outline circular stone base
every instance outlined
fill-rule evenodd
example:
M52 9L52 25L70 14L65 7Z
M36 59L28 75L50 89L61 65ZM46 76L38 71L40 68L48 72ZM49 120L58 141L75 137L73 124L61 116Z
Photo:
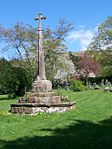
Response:
M48 80L39 80L35 81L32 85L32 92L48 92L52 90L52 83Z

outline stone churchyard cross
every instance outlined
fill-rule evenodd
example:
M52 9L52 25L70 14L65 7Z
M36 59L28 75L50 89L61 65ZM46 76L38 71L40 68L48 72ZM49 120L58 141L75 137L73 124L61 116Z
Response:
M44 19L45 21L46 17L41 14L43 13L39 13L37 18L36 16L35 18L33 19L38 20L38 72L37 81L38 79L45 80L46 80L45 71L44 55L43 41L42 26L42 20Z
M12 113L25 114L33 114L43 112L47 113L56 112L62 112L67 111L74 108L75 107L75 103L70 101L66 102L67 97L56 95L55 96L55 92L52 92L52 85L51 81L46 79L45 71L44 56L43 38L42 29L42 20L47 18L44 15L43 17L41 12L40 14L39 12L38 17L37 17L34 19L39 21L38 28L38 65L38 74L36 79L32 84L32 90L29 94L27 98L25 97L19 98L18 103L14 104L11 104L11 111ZM65 99L65 103L64 101Z
M46 17L41 14L43 13L39 13L37 17L36 17L33 19L38 20L38 74L36 80L33 82L32 87L32 91L35 92L46 92L51 91L52 87L52 83L48 80L46 79L45 70L44 54L43 38L42 27L42 22L43 18L45 21Z

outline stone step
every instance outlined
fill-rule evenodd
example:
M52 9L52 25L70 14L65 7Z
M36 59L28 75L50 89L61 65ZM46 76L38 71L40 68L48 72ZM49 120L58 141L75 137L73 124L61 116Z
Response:
M11 104L11 107L58 107L56 106L60 107L67 106L71 106L77 104L74 102L64 102L60 103L51 103L53 104L47 103L21 103Z
M28 93L28 96L31 97L37 96L38 97L47 97L45 96L49 97L47 96L52 96L56 94L55 92L36 92L34 93Z
M28 98L27 99L22 97L23 98L19 98L19 103L60 103L66 100L67 102L68 98L67 96L53 96L43 97L33 96Z
M32 115L36 113L44 112L47 113L60 112L64 112L72 109L76 107L76 103L74 102L63 102L65 103L62 103L58 104L60 103L55 103L51 104L47 103L43 104L43 103L38 104L36 103L25 103L11 104L11 111L12 113L23 114L28 114Z

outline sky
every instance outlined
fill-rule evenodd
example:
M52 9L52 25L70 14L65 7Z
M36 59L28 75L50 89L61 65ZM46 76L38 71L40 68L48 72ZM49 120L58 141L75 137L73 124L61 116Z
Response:
M22 22L25 24L29 24L35 27L36 27L38 22L34 21L34 17L36 17L39 12L42 12L47 18L43 23L43 27L47 27L48 26L52 28L53 29L56 27L58 22L60 18L64 18L69 21L74 23L75 27L73 31L69 33L66 39L66 44L68 48L69 51L74 51L74 52L78 51L87 50L86 49L88 45L91 41L94 35L97 30L97 26L101 23L105 21L107 17L112 15L112 0L0 0L0 24L1 24L8 28L15 24L17 22ZM3 54L4 53L0 53L2 56Z

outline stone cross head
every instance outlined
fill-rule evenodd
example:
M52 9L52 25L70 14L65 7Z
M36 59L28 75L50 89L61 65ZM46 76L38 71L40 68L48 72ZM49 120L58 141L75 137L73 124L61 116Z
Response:
M43 16L41 12L40 12L37 17L34 18L34 20L39 20L39 24L38 27L41 28L42 26L42 20L44 19L45 21L46 17L44 16Z

